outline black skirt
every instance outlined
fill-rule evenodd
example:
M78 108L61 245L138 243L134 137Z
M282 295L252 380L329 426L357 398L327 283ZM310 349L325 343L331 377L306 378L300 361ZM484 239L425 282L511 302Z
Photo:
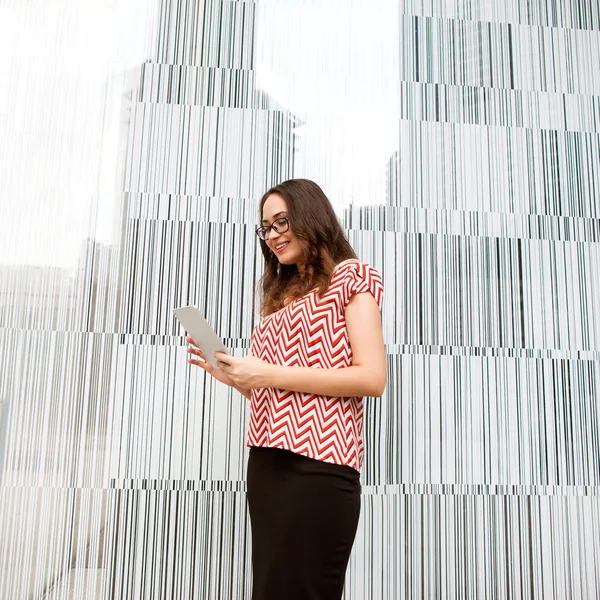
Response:
M286 450L252 447L250 451L247 476L247 496L252 530L253 600L341 600L346 570L359 519L361 486L358 472L350 467L331 464L305 457Z

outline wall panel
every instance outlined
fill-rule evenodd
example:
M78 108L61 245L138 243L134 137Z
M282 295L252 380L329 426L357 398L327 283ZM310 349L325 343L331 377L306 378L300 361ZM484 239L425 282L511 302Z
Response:
M247 401L187 365L185 339L171 313L175 306L198 305L237 356L249 352L262 259L254 232L259 198L271 185L292 177L314 178L330 196L357 254L382 272L385 292L383 319L389 378L383 398L367 399L362 513L343 596L348 600L422 598L600 598L600 218L600 9L590 0L518 2L343 1L196 0L75 4L62 0L52 4L11 2L0 9L0 236L0 598L167 598L238 599L251 597L250 533L245 494Z

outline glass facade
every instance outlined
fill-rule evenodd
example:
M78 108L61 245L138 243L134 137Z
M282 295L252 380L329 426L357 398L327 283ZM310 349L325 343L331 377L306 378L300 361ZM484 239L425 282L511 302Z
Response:
M600 598L600 9L597 2L369 0L166 0L14 1L0 6L0 598L249 598L251 583L249 523L245 503L247 400L186 364L186 342L171 312L176 306L197 305L236 356L249 352L262 264L256 234L258 200L271 185L296 176L316 180L330 198L358 256L382 272L385 293L383 319L389 382L382 398L366 400L362 516L346 580L345 599L456 598Z

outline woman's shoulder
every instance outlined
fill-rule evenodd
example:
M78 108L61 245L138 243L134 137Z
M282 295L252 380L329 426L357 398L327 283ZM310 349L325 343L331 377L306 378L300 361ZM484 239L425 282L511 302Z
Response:
M334 270L331 281L330 289L334 293L339 290L343 298L345 306L348 302L355 293L370 292L373 296L381 309L383 298L383 287L382 278L379 272L368 263L355 259L348 259L338 264Z
M370 264L355 258L351 258L338 263L333 270L332 277L338 277L344 275L354 274L363 275L372 275L379 276L378 271L372 266Z

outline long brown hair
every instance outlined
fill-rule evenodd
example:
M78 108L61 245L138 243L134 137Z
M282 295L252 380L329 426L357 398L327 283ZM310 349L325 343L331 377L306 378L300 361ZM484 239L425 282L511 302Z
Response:
M266 316L282 308L285 302L300 298L316 287L320 296L327 291L333 270L338 263L356 256L346 237L330 202L320 187L312 181L305 179L292 179L275 186L266 192L259 203L259 221L261 221L264 203L271 194L279 194L286 201L290 229L300 241L305 251L305 268L301 273L295 265L282 265L263 239L259 241L266 262L262 280L261 316Z

